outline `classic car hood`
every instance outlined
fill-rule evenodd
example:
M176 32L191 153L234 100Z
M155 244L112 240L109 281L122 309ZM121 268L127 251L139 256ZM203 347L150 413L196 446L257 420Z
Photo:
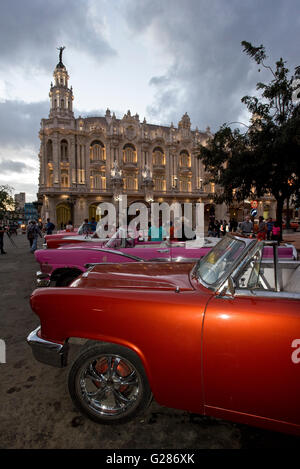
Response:
M190 281L190 272L195 263L173 263L137 262L139 263L117 264L109 264L97 265L89 271L85 273L71 284L71 287L86 288L124 289L167 290L175 290L178 288L182 291L190 291L194 289Z

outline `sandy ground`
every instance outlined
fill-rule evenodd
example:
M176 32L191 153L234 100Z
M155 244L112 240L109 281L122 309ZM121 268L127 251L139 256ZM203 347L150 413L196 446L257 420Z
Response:
M33 357L30 347L26 344L26 337L38 324L38 319L30 309L29 298L34 286L34 276L37 266L34 257L29 251L28 242L23 234L12 238L18 247L13 247L6 236L5 241L6 255L0 256L0 338L6 341L6 363L0 363L0 449L24 448L29 449L73 448L98 449L204 449L277 448L299 448L300 438L271 432L162 407L153 402L145 415L141 418L121 426L103 426L95 423L83 416L74 408L67 390L67 374L69 368L59 369L38 363ZM297 236L300 245L300 232Z

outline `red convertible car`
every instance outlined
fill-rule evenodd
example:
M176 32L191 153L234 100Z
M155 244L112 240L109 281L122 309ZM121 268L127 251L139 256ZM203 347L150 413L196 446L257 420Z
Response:
M161 405L300 435L300 261L279 261L276 243L272 244L274 255L272 259L264 259L262 254L265 242L231 235L225 236L210 252L196 263L154 263L106 264L94 266L65 288L43 288L35 290L31 297L31 307L40 320L40 326L27 337L36 360L59 367L67 365L69 343L75 338L85 342L69 371L69 392L76 405L91 418L100 423L118 423L132 418L145 409L153 397Z

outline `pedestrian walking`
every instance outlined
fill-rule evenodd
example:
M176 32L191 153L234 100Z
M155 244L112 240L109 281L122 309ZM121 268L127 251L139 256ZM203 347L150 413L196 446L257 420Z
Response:
M6 254L6 252L4 250L4 237L5 231L6 233L5 226L3 224L3 222L0 222L0 250L1 254Z
M50 221L50 218L47 218L47 222L45 227L46 233L47 235L51 235L52 234L54 229L55 229L55 225Z
M42 239L42 234L35 220L31 220L27 228L27 239L29 240L30 248L30 252L34 253L34 252L37 248L37 240L39 235Z

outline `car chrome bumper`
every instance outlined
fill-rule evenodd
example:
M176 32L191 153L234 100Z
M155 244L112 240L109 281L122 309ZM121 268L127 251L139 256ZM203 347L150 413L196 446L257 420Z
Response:
M39 327L30 333L27 338L27 343L31 346L33 354L36 360L43 363L53 366L58 367L63 367L67 365L68 349L68 344L66 343L63 344L47 341L39 337L38 333L41 329L39 325Z
M43 273L39 271L37 272L36 273L36 286L39 287L46 287L50 286L51 278L50 280L50 275L46 273Z

